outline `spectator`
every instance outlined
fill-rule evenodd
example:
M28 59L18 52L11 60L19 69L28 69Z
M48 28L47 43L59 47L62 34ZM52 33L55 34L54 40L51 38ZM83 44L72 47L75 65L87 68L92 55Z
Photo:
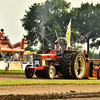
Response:
M1 28L0 35L4 36L4 29L2 29Z
M19 53L15 53L14 58L15 61L18 61L19 57Z
M88 59L89 61L89 57L87 53L86 48L83 52L86 58L86 62L89 62Z
M1 29L0 34L1 35L5 37L4 41L5 40L8 39L6 38L8 37L4 36L4 29Z
M10 57L9 52L7 52L7 55L6 53L5 57L8 62L11 58L11 55Z
M21 56L20 52L19 55L18 60L21 61L22 56Z
M2 53L0 51L0 60L2 60Z
M12 52L11 55L11 59L13 62L14 57Z

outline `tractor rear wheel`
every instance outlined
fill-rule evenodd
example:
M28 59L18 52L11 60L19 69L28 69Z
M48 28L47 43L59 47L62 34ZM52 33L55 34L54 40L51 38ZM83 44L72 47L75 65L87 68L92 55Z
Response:
M46 72L43 70L37 70L35 73L37 77L46 77Z
M46 72L48 80L49 79L53 79L54 78L56 74L56 70L54 66L50 66L47 68L47 72Z
M97 79L100 79L100 67L97 72Z
M76 55L75 53L71 59L71 72L73 77L78 79L82 79L84 77L86 70L86 61L85 56L81 53L76 53Z
M25 76L28 78L32 78L34 74L34 71L29 69L29 67L32 65L27 65L25 69Z
M65 53L61 61L60 66L60 70L59 70L62 75L62 77L67 78L71 78L71 59L72 53Z

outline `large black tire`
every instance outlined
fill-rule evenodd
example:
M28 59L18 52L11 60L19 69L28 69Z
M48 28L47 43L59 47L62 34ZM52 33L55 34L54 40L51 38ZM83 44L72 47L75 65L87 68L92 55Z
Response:
M73 77L78 79L82 79L84 77L86 70L86 60L85 56L81 53L77 53L73 55L71 59L71 72Z
M46 76L46 71L44 70L37 70L35 73L37 77L41 77L45 78Z
M25 76L28 78L32 78L34 74L34 71L29 69L29 67L32 65L27 65L25 69Z
M70 64L71 60L72 53L71 52L69 53L65 53L61 61L60 66L60 71L59 69L60 73L64 76L61 77L67 78L71 78L72 77L71 74L71 62Z
M56 74L56 70L54 66L48 66L46 73L48 79L53 79L54 78Z
M100 67L97 72L97 79L100 79Z

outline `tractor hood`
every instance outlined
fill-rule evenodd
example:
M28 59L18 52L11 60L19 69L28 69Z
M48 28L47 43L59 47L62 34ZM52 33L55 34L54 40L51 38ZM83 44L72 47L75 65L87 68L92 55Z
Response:
M56 54L34 54L33 57L34 61L36 59L43 59L50 60L54 60L58 57L57 56Z
M38 54L42 56L41 57L42 59L49 58L57 58L57 55L55 54Z
M34 54L33 57L33 66L38 67L47 65L46 64L45 62L48 61L55 61L57 57L57 55L55 54Z

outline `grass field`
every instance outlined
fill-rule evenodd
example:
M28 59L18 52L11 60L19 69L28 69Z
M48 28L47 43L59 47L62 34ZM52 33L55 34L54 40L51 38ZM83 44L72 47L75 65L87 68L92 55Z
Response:
M66 79L62 80L64 79L60 80L50 79L46 80L38 81L40 80L37 81L33 79L31 80L26 80L28 79L24 80L7 80L3 81L5 80L0 80L0 85L5 85L18 84L100 84L100 81L98 80L94 80L90 79L86 80L85 79L81 80L77 80L73 79L74 80L70 79L72 80L64 80ZM7 72L4 70L0 70L0 74L23 74L26 72L22 70L10 70Z
M23 70L11 70L7 71L3 70L0 70L0 74L24 74L26 72Z
M2 81L4 80L0 81L0 85L7 85L16 84L14 85L19 84L100 84L100 81L90 80L50 80L36 81L35 79L35 82L33 78L32 80L8 80Z

